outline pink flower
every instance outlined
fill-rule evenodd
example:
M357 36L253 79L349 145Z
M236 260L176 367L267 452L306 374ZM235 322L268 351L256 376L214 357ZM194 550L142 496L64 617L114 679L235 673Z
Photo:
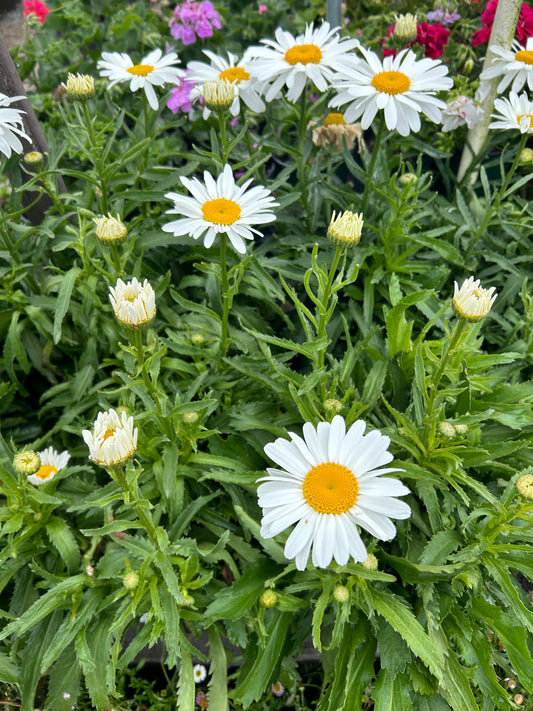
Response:
M189 81L184 77L172 91L171 96L167 102L167 106L173 113L177 113L180 109L184 112L190 112L192 105L190 94L196 83Z
M406 44L406 47L410 48L414 45L420 45L425 47L425 57L429 57L435 59L441 56L448 41L450 31L438 23L430 24L423 22L417 23L417 36L414 41ZM383 56L396 56L396 49L384 47ZM388 27L387 39L393 34L395 25Z
M23 7L24 5L24 16L26 17L32 14L36 16L40 23L43 24L47 15L50 11L48 7L40 0L24 0Z
M264 13L268 9L266 5L259 5L258 10L258 11L260 15Z
M201 38L210 37L213 35L213 28L220 29L221 27L220 17L210 0L203 0L201 3L194 0L186 0L175 8L170 24L171 32L172 36L176 39L181 39L184 45L193 44L196 40L197 36Z
M495 14L498 3L498 0L489 0L481 16L482 28L474 33L471 38L473 47L480 44L484 44L488 42L494 21ZM516 30L516 36L521 44L525 44L528 38L533 36L533 8L526 3L522 3Z

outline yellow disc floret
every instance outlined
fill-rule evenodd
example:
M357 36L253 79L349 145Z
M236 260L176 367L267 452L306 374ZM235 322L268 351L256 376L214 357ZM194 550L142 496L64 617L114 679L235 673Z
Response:
M146 76L154 70L154 66L146 64L138 64L128 68L127 69L128 72L134 75L142 76Z
M372 79L371 83L374 88L381 92L393 95L406 92L410 88L411 82L407 75L402 72L393 70L391 71L385 71L377 73Z
M531 65L533 65L533 50L519 50L515 55L515 60Z
M285 53L285 59L290 65L303 64L311 64L309 63L317 64L321 61L322 53L319 47L314 44L301 44L290 48Z
M250 75L244 68L240 67L231 67L224 70L218 75L220 80L232 82L239 83L244 80L249 80Z
M326 462L313 467L307 474L303 483L303 493L304 497L311 507L320 513L331 514L340 514L350 509L355 504L358 494L358 485L356 477L351 470L344 466L333 462Z
M235 201L224 198L218 198L205 202L202 206L202 213L205 220L214 224L225 225L229 225L235 223L239 218L241 214L241 209Z

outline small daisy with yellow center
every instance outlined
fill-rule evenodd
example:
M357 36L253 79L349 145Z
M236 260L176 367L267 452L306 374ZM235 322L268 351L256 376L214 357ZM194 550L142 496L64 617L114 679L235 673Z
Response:
M109 89L117 83L129 82L130 89L133 93L140 88L144 90L150 106L153 110L157 110L159 103L153 87L168 84L176 84L181 77L185 76L186 72L182 69L172 66L180 62L174 51L164 55L160 49L155 49L143 58L138 64L134 63L128 54L116 52L103 52L102 57L97 64L101 76L110 79Z
M26 140L31 144L31 139L24 131L22 115L27 112L14 108L9 108L10 104L17 101L27 99L23 96L16 96L10 97L0 92L0 155L4 154L8 159L13 152L20 154L24 150L20 138Z
M88 430L82 430L82 436L89 449L89 458L102 467L110 468L122 465L135 454L137 445L138 429L134 427L133 417L129 416L123 410L119 415L113 408L105 412L99 412L92 431Z
M359 526L380 540L390 540L396 535L396 528L390 519L407 519L411 513L409 505L395 497L407 495L410 491L399 480L381 475L402 470L386 466L394 457L388 452L389 438L374 430L365 435L366 423L361 420L354 423L347 432L344 418L338 415L330 422L320 422L315 430L311 422L303 425L303 438L290 432L291 441L280 438L265 446L265 452L280 468L267 470L269 476L262 478L258 491L259 504L263 510L260 534L265 538L274 537L296 522L295 527L287 539L284 551L286 558L295 560L297 570L304 570L312 548L312 562L315 567L326 568L333 559L340 565L345 565L351 556L355 562L367 561L368 553L359 533Z
M135 277L129 282L125 283L119 278L115 287L109 287L109 298L114 310L117 320L124 326L134 328L139 328L148 325L154 318L156 314L155 294L153 288L145 278L143 285Z
M241 186L237 186L230 166L226 165L216 180L208 172L204 172L204 184L195 178L189 179L184 176L179 179L192 196L185 196L178 193L169 193L165 196L174 202L174 207L166 213L182 215L182 218L164 225L162 229L177 236L190 235L194 240L204 236L204 247L211 248L218 234L227 234L235 250L243 255L246 251L245 240L253 240L255 235L263 235L251 225L270 223L277 218L270 208L278 206L269 190L261 186L249 187L252 181L248 180Z
M335 79L335 87L338 93L330 102L330 106L335 107L345 106L344 119L350 123L360 118L362 128L367 129L372 123L379 109L384 111L386 127L390 130L397 130L400 135L407 136L411 131L418 132L421 126L420 113L424 114L433 122L440 123L445 103L434 96L440 91L450 89L453 85L453 80L447 76L448 68L438 60L427 58L418 60L414 52L407 49L400 51L395 57L387 56L381 61L377 54L360 46L359 50L364 57L351 72L340 72Z
M274 683L273 683L271 688L272 692L275 697L279 697L283 696L285 689L281 682L282 681L278 681Z
M70 458L70 454L66 451L59 453L49 446L48 448L38 453L40 458L41 463L39 469L33 474L28 476L28 481L34 485L39 486L52 480L58 472L66 467Z
M454 310L458 318L471 322L476 322L485 318L488 314L497 296L495 292L495 286L488 289L481 287L479 279L475 280L473 276L469 276L459 288L457 282L454 282L454 294L452 302Z
M490 66L482 72L480 76L481 80L490 80L500 76L502 77L497 87L497 92L502 94L512 81L511 90L516 93L527 83L529 90L533 90L533 37L528 37L525 48L517 40L513 40L511 50L497 45L491 45L492 60Z
M500 113L491 116L497 120L489 124L489 128L519 130L522 134L526 133L530 134L533 133L533 101L529 100L528 95L524 92L519 96L514 92L510 92L508 99L504 98L496 99L494 103L494 109Z
M205 680L207 676L207 672L206 667L200 664L196 664L193 668L193 673L195 685L201 683Z
M66 89L68 98L74 100L83 101L87 100L95 95L95 84L93 76L87 75L75 74L69 73L68 76L66 85L62 84L62 88Z
M98 239L102 242L108 244L118 244L124 240L127 235L127 228L123 223L119 214L115 217L110 214L106 216L101 216L92 219L95 224L95 232Z
M249 109L255 112L262 112L266 109L260 94L264 85L251 76L247 68L248 59L246 53L240 61L236 55L228 52L227 59L204 49L204 53L210 61L210 65L204 62L192 61L188 64L188 81L192 81L199 85L191 91L191 98L198 97L200 93L199 87L206 82L223 81L230 82L234 87L234 97L229 109L231 114L235 116L239 114L242 100ZM210 110L206 106L202 114L205 119L209 116Z
M319 91L324 92L330 87L335 73L341 71L349 72L359 61L351 50L360 45L358 39L341 38L338 32L340 28L330 28L329 22L325 22L316 29L313 24L307 25L304 33L296 37L278 27L275 33L275 40L262 40L263 47L252 47L247 50L247 55L250 59L248 66L251 75L266 85L270 85L266 91L265 100L270 101L276 97L283 86L287 87L287 99L292 102L296 102L304 90L308 79L312 82Z

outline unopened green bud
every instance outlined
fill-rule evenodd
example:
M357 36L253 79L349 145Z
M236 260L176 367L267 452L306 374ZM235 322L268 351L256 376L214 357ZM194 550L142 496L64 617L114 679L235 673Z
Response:
M439 423L438 429L440 434L447 439L453 439L456 434L456 430L454 426L450 423L446 421L442 421L444 422Z
M275 606L278 600L278 597L275 591L271 589L266 589L261 595L259 601L260 605L265 608L270 608Z
M364 567L368 570L372 571L376 571L378 568L378 560L374 554L370 553L365 561L362 562L363 567Z
M521 152L519 156L519 163L523 165L526 164L533 162L533 149L529 148L524 148Z
M184 602L181 604L185 607L193 607L195 603L195 601L194 597L189 594L188 591L182 591L182 596L183 594Z
M191 335L191 341L193 345L198 346L202 345L204 342L204 335L200 333L195 333Z
M44 160L44 156L41 152L37 151L30 151L24 155L24 162L29 165L36 165L40 164Z
M190 425L194 424L198 421L199 417L198 412L194 411L189 411L191 412L184 413L183 416L183 422L186 424Z
M400 44L406 44L416 40L417 34L417 21L416 16L409 13L402 15L395 15L395 25L393 33L393 38Z
M15 471L19 474L31 475L37 472L41 465L41 461L39 455L35 452L31 450L25 450L16 454L13 460L13 464Z
M516 482L516 489L519 495L526 499L533 500L533 474L525 474L519 478Z
M412 183L417 181L417 177L415 174L411 173L408 172L403 174L399 177L398 181L400 185L404 187L411 184Z
M349 591L347 587L343 585L336 585L333 591L333 597L335 601L341 604L346 603L349 599Z
M131 590L135 589L139 582L139 577L137 573L132 570L124 575L123 580L123 584L126 589Z
M338 414L342 410L343 406L339 400L332 398L325 400L324 405L326 412Z
M464 65L463 71L466 76L468 76L472 71L474 67L474 61L472 58L468 58L470 59L467 59Z
M461 436L465 436L468 432L468 425L464 424L455 424L454 427L457 434Z

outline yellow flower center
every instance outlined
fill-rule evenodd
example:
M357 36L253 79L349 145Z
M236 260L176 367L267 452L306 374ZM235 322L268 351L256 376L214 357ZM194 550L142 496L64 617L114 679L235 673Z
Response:
M205 202L201 209L205 220L214 224L229 225L235 223L239 218L241 214L241 209L237 203L232 200L224 198L219 198Z
M58 469L51 465L42 465L39 469L34 475L38 477L43 480L47 480L53 473L55 475L58 471Z
M103 440L104 441L111 437L115 434L115 430L112 430L108 429L104 435Z
M528 64L533 65L533 50L519 50L515 55L515 60Z
M529 128L533 127L533 115L531 114L523 114L525 115L521 115L517 116L517 122L520 127L522 120L522 119L526 118L529 119Z
M331 514L340 514L350 509L355 504L358 494L358 484L355 476L350 469L337 463L327 462L316 466L309 471L303 483L303 495L311 507L320 513Z
M323 126L336 125L346 125L346 121L345 121L342 113L337 113L333 112L328 114L328 115L324 121Z
M227 69L220 72L219 77L220 80L232 82L239 83L244 80L249 80L250 74L241 67L232 67Z
M285 54L285 59L289 64L294 65L300 63L305 65L310 63L317 64L319 63L322 57L322 53L319 47L313 44L300 44L302 45L297 45L287 50Z
M128 72L135 75L145 76L150 73L154 70L154 66L150 65L138 64L128 68L127 69Z
M392 70L393 71L385 71L377 73L373 78L371 82L372 86L379 91L393 95L407 91L410 87L411 83L407 75L401 72Z

